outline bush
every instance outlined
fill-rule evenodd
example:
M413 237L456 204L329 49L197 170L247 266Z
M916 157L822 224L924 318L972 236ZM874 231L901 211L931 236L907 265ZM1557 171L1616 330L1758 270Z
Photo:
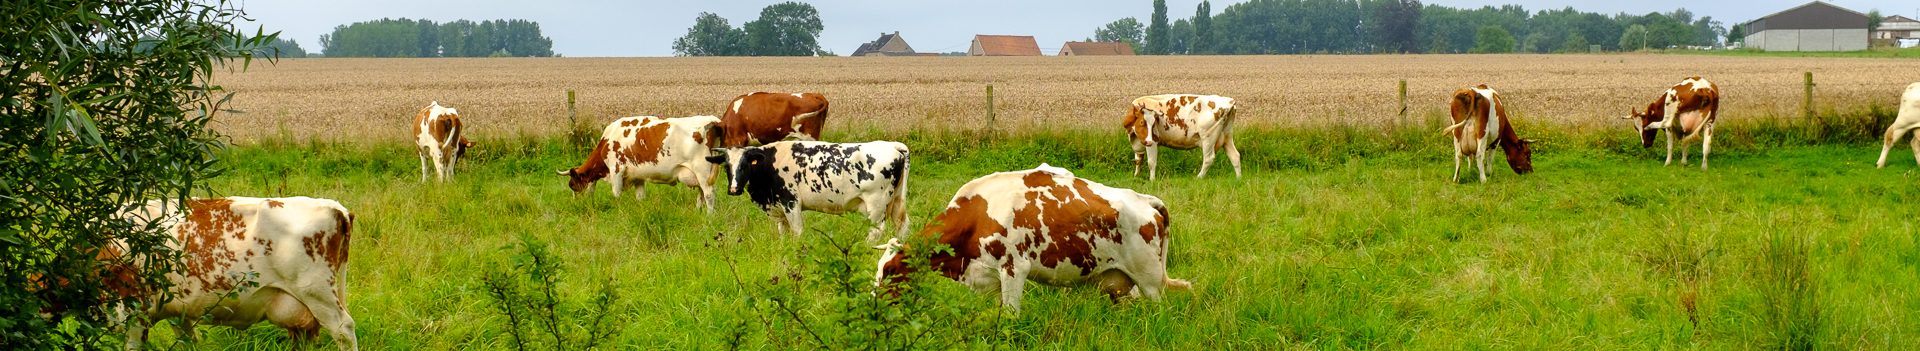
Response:
M1007 327L996 322L998 309L981 309L983 299L933 270L923 269L909 275L908 281L885 287L875 286L878 252L868 248L850 245L855 239L841 241L818 231L794 256L805 264L761 282L741 281L737 268L733 268L736 285L750 292L743 314L728 334L727 343L734 348L769 347L779 349L887 350L950 349L968 343L995 343L1001 340L981 340L976 338L1003 334L990 331L989 327ZM933 251L949 249L918 236L907 242L908 265L926 267Z
M625 308L612 279L605 280L585 303L571 302L561 296L559 284L564 273L564 263L548 250L548 244L523 233L519 249L508 264L493 264L481 277L494 308L507 320L507 332L517 350L594 350L600 342L610 339L624 324Z

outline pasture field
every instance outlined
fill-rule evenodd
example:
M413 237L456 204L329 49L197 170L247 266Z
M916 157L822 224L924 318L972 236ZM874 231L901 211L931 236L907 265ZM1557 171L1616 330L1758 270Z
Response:
M615 116L713 114L733 95L752 90L823 90L834 103L824 140L902 140L914 150L909 209L917 232L962 184L983 174L1054 164L1096 181L1162 197L1171 209L1170 275L1197 286L1158 302L1113 303L1093 290L1028 285L1023 314L1002 316L990 297L940 279L926 293L963 320L917 326L923 347L1042 349L1902 349L1920 339L1920 206L1920 170L1900 144L1885 170L1872 165L1899 89L1920 78L1920 61L1617 55L1200 57L961 59L817 59L290 60L223 78L243 113L222 118L238 144L221 155L231 171L209 184L216 195L325 197L339 200L357 216L347 279L347 299L364 349L514 349L514 338L483 280L489 270L513 265L522 237L533 238L564 261L557 291L576 308L603 283L620 295L614 332L602 349L811 349L814 334L856 333L839 308L872 296L838 294L804 281L841 262L856 275L839 283L869 283L876 252L855 245L867 234L864 218L808 213L806 237L775 236L772 223L745 198L720 195L717 213L703 214L688 188L651 185L648 199L611 198L604 183L577 197L553 171L579 164L584 146L557 136L566 130L563 89L580 89L582 114L595 129ZM1246 160L1246 178L1235 179L1223 156L1207 179L1193 179L1199 152L1163 150L1160 181L1133 176L1118 109L1129 96L1166 91L1219 92L1251 103L1235 135ZM1521 176L1496 166L1488 183L1451 183L1450 140L1439 135L1443 94L1468 81L1488 81L1508 94L1521 136L1536 138L1535 173ZM1729 91L1709 172L1692 165L1666 166L1613 116L1645 102L1681 76L1676 71L1702 72ZM423 183L404 126L427 99L458 107L478 143L453 184ZM284 349L286 334L264 323L244 331L206 327L198 349ZM1813 121L1797 117L1800 70L1820 77L1823 116ZM980 132L981 88L993 82L1004 128L992 137ZM1394 77L1411 79L1415 105L1408 118L1395 118ZM1153 70L1153 65L1198 62L1192 72ZM154 328L155 345L175 345L170 328ZM1341 91L1342 83L1368 86L1362 91ZM834 261L835 246L856 247Z

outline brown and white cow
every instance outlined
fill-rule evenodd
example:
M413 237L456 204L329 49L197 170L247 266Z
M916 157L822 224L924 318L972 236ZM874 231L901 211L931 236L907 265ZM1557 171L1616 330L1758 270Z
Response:
M1238 178L1241 174L1240 154L1235 146L1231 131L1235 109L1233 98L1213 95L1166 94L1139 97L1133 100L1122 126L1128 133L1133 151L1134 175L1138 175L1144 153L1150 180L1157 178L1158 146L1184 150L1200 148L1204 154L1198 176L1203 178L1214 161L1217 150L1224 149Z
M1459 182L1462 158L1472 160L1479 172L1479 177L1482 184L1488 180L1487 165L1490 149L1495 142L1506 154L1507 161L1515 174L1527 174L1533 170L1531 162L1531 140L1518 138L1508 116L1500 94L1483 84L1457 90L1450 101L1450 116L1455 123L1442 130L1453 138L1456 164L1452 181Z
M1877 163L1877 167L1884 168L1892 146L1908 133L1920 129L1920 83L1914 83L1909 85L1903 93L1896 119L1887 129L1883 143L1883 150ZM1916 162L1920 162L1920 136L1915 136L1911 142Z
M1069 171L1043 164L1037 169L989 174L964 184L945 208L919 235L952 248L951 252L936 252L928 260L933 269L980 292L999 291L1001 304L1017 312L1026 281L1058 286L1095 284L1115 298L1138 296L1158 300L1166 289L1190 289L1188 281L1169 278L1166 271L1169 217L1167 208L1159 198L1078 178ZM876 285L895 284L922 267L908 267L898 239L880 247L886 251L877 263Z
M1718 86L1697 76L1687 78L1667 90L1648 105L1645 111L1630 110L1631 114L1621 118L1635 120L1635 128L1641 133L1643 148L1652 146L1657 133L1665 130L1667 137L1667 155L1665 164L1671 165L1676 133L1681 135L1680 144L1699 137L1702 144L1702 170L1708 169L1708 159L1720 97ZM1681 151L1681 164L1688 163L1684 144Z
M313 338L324 327L341 350L358 350L353 320L347 310L345 298L345 276L353 214L333 200L302 197L282 198L231 197L189 200L184 216L175 210L177 203L156 200L122 214L137 223L160 222L176 239L168 244L182 253L181 271L168 273L173 299L159 302L160 295L144 296L145 318L128 318L127 349L141 350L150 321L179 317L175 327L180 338L195 339L194 323L204 321L243 329L264 320L286 329L297 342Z
M450 181L454 173L454 166L467 149L475 145L464 137L463 126L456 109L441 106L435 101L417 113L413 128L413 132L416 137L416 148L421 162L422 182L428 180L428 163L432 163L433 169L439 181Z
M700 191L696 204L710 213L713 209L713 181L717 166L708 162L706 158L712 138L708 133L710 127L720 120L712 116L698 116L675 118L661 118L649 116L620 118L610 123L586 160L578 167L558 171L558 175L569 176L569 187L576 193L582 193L603 178L608 179L614 196L618 197L624 188L634 187L636 199L645 199L647 183L682 184Z
M792 93L756 92L739 96L731 101L712 134L721 140L716 146L729 148L759 145L792 138L803 140L819 140L822 126L828 115L829 104L824 95L817 93Z

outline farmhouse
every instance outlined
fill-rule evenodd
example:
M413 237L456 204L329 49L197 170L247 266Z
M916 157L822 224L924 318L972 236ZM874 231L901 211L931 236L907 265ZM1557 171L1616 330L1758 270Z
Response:
M883 33L875 41L863 44L853 52L852 56L930 56L933 54L920 54L915 52L900 35L897 30L891 34Z
M1880 26L1873 31L1872 38L1876 41L1884 40L1901 47L1913 47L1920 42L1920 21L1902 16L1896 15L1885 17L1881 22Z
M1136 54L1130 44L1122 42L1077 42L1069 41L1064 44L1058 54L1060 56L1131 56Z
M1040 56L1041 52L1034 37L1030 36L990 35L976 35L971 44L968 54L970 56Z
M1868 39L1867 23L1869 18L1865 14L1823 2L1815 1L1754 20L1745 24L1746 31L1745 46L1769 51L1855 51L1867 49Z

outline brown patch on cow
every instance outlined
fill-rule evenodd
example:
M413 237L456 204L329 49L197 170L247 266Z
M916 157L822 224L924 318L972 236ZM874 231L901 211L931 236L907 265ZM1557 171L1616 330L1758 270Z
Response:
M1057 267L1063 261L1083 269L1090 269L1095 266L1092 240L1097 239L1117 241L1118 212L1103 198L1093 192L1085 180L1075 179L1071 187L1056 184L1045 188L1033 189L1025 194L1026 205L1014 211L1012 225L1017 228L1030 228L1036 231L1034 239L1040 241L1039 263L1045 267Z
M269 199L264 202L270 208L279 208L283 207L284 203L273 199Z
M1209 109L1217 109L1215 101L1210 100L1206 102L1206 107Z
M978 195L955 198L947 209L938 215L919 235L926 236L937 236L934 241L952 247L952 253L935 253L929 260L930 265L945 276L957 280L963 275L968 264L982 255L981 239L1006 233L1006 229L987 213L988 202ZM903 251L882 267L882 275L890 282L897 282L904 279L905 275L915 271L918 267L908 267L903 263L907 253ZM1001 244L1001 251L1006 248Z
M631 127L640 123L640 119L627 119L629 120L624 120L619 123L619 127Z
M987 244L985 248L988 255L988 257L1003 258L1007 257L1007 247L1002 241L994 241ZM1011 260L1007 261L1011 263Z
M651 164L657 162L662 151L669 131L672 126L668 123L662 122L648 126L628 130L634 132L633 143L616 148L622 164Z
M759 92L739 96L728 102L717 126L721 135L713 136L719 139L719 147L740 147L786 139L794 130L796 117L810 113L814 115L798 121L797 132L819 141L821 129L829 114L829 104L824 95L816 93L802 93L799 97L792 94ZM732 107L737 102L740 106L737 110Z
M1033 171L1021 177L1023 184L1030 188L1035 188L1050 187L1056 184L1051 173L1040 171Z
M335 270L343 266L348 258L348 247L352 218L345 213L335 209L331 215L335 222L335 227L318 231L301 239L303 247L308 257L319 258Z
M183 243L182 254L185 261L185 275L191 279L195 279L210 289L221 290L231 289L233 285L222 273L238 259L237 254L229 249L222 238L227 231L245 231L243 218L231 209L232 201L227 199L200 199L187 202L189 212L185 225L177 228L176 237Z

